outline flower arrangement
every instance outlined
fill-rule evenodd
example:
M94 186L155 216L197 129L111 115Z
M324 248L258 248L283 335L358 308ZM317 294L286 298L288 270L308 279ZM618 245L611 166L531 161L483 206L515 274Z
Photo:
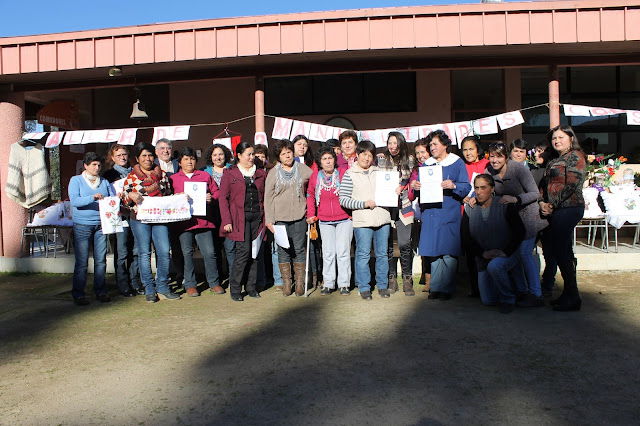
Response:
M628 160L623 156L614 159L614 153L606 156L602 154L589 155L588 158L591 163L587 168L590 177L595 177L597 181L599 177L604 179L603 186L608 187L613 184L613 177L618 169Z

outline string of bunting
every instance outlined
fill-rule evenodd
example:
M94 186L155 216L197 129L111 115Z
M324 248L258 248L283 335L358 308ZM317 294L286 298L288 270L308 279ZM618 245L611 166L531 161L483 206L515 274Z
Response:
M135 145L137 130L154 129L152 142L154 146L159 139L164 138L174 141L188 140L191 127L214 126L224 126L228 137L228 125L256 117L251 115L229 121L217 123L203 123L187 125L75 131L68 131L25 133L22 139L40 140L46 137L45 147L52 148L61 145L81 145L93 143L117 143L123 145ZM474 120L449 123L430 124L415 126L357 131L359 138L371 140L378 147L384 147L390 131L400 131L408 142L413 142L428 135L432 130L443 130L449 135L450 139L459 145L464 137L472 134L481 135L496 134L500 131L523 124L525 121L522 115L522 111L550 105L546 103ZM275 119L271 139L289 139L298 135L304 135L311 140L323 142L332 138L338 138L339 134L348 129L329 126L282 117L264 115ZM640 111L567 104L562 104L565 116L588 116L599 117L626 114L628 125L640 125ZM266 132L257 132L254 137L254 143L268 145Z

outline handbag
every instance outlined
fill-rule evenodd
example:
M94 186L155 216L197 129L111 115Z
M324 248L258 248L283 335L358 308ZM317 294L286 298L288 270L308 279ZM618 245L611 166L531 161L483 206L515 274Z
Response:
M310 225L309 238L312 240L317 240L318 238L318 233L316 225L316 223L314 223Z

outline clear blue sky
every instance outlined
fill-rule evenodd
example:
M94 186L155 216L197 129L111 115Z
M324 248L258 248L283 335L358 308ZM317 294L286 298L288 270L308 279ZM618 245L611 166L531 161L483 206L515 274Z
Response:
M312 1L290 0L231 0L227 1L213 0L159 0L153 1L133 0L0 0L0 37L41 34L166 22L282 13L398 6L406 6L438 4L480 3L480 0L329 0Z

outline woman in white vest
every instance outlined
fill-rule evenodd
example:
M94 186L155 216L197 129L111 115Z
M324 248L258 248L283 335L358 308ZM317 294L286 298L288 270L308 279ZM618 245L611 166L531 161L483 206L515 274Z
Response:
M375 196L377 166L373 165L375 154L375 146L372 142L364 140L358 143L356 149L357 159L355 164L345 172L340 189L340 204L346 209L352 210L354 234L356 242L355 261L355 281L361 296L365 300L372 300L371 294L369 262L372 242L376 258L375 265L375 274L376 286L381 297L386 298L391 297L388 288L388 265L387 247L389 235L391 218L389 213L385 208L377 207L374 200Z

